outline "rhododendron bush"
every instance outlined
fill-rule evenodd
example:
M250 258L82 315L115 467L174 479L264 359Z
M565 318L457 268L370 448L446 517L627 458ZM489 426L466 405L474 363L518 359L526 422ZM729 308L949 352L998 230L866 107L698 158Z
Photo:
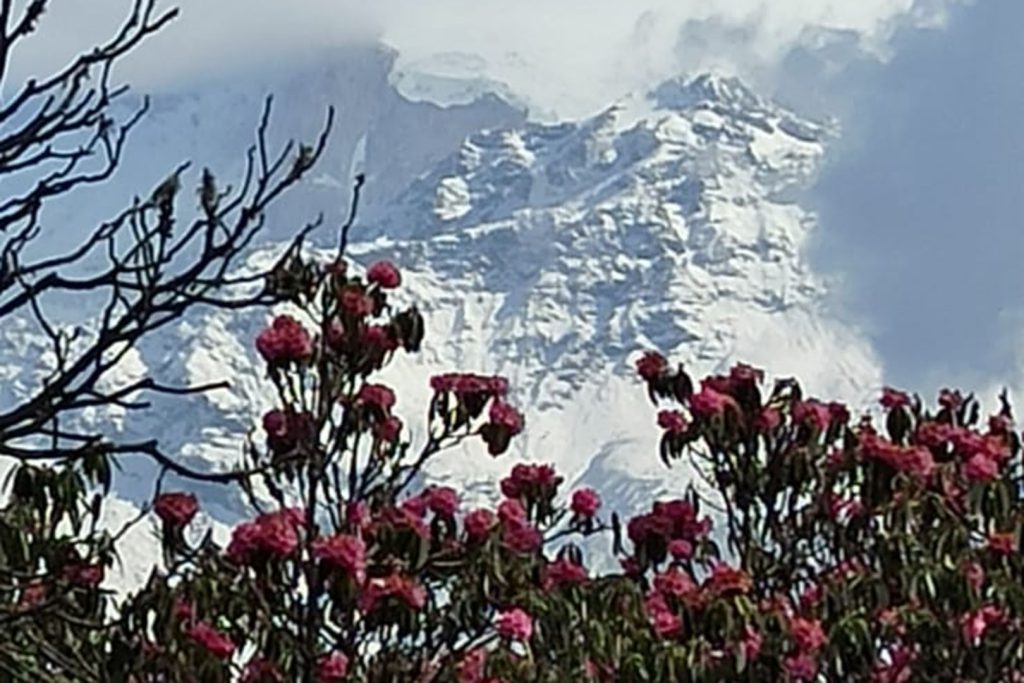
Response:
M905 393L886 388L873 415L854 417L845 406L804 397L797 381L780 380L769 391L762 371L743 365L695 385L684 371L652 351L637 360L637 372L653 403L652 426L662 429L661 457L668 466L682 459L704 483L623 521L592 488L565 490L563 477L548 463L511 464L493 506L468 507L453 488L421 484L424 465L459 443L476 441L480 458L500 457L525 425L503 378L462 373L435 375L423 442L414 444L402 419L417 412L377 378L396 353L416 353L425 332L416 306L399 306L401 275L391 263L374 263L361 275L342 257L325 264L292 255L274 281L292 305L253 340L279 404L261 418L265 436L251 447L239 485L252 505L252 518L237 525L224 547L194 528L199 502L188 492L162 492L151 508L160 520L166 560L142 590L126 599L101 632L113 678L138 681L675 681L846 681L1020 680L1024 588L1020 552L1021 452L1008 401L982 425L975 399L945 390L933 410ZM103 600L102 564L65 564L60 581L75 588L68 596L90 605ZM43 618L47 589L31 582L8 594L7 617ZM580 539L603 536L622 571L597 575Z

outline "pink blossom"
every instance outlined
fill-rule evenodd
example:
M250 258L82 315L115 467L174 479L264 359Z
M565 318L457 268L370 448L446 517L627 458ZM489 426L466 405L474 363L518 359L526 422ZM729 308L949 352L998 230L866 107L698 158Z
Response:
M964 614L961 618L961 631L964 639L969 645L977 646L990 626L1000 623L1004 620L1005 616L1001 609L994 605L988 604L979 609Z
M765 407L761 411L756 422L756 427L760 433L766 433L775 430L781 424L782 418L781 414L777 409Z
M508 389L508 382L504 377L494 376L484 376L467 373L448 373L432 377L430 381L431 388L437 393L453 393L463 399L474 396L485 398L500 398L506 396Z
M669 595L681 598L689 595L697 590L697 586L690 576L683 571L678 566L674 566L654 576L654 585L656 590L665 595Z
M488 655L486 649L479 647L472 650L465 655L459 663L457 669L457 677L458 683L482 683Z
M808 423L818 431L823 431L827 430L832 420L832 414L828 406L818 401L811 399L796 404L793 409L793 418L794 422L799 424Z
M601 505L601 497L591 488L585 487L575 491L572 496L570 506L572 511L578 516L582 518L590 518L594 516Z
M587 572L585 568L571 561L565 557L561 557L543 569L541 581L541 586L545 591L555 587L583 584L588 580Z
M472 542L482 542L489 536L490 532L496 525L496 517L490 510L484 509L477 509L467 514L463 521L468 539Z
M753 583L749 575L741 569L735 568L723 563L714 565L709 576L704 584L709 590L720 595L741 594L747 593L751 590Z
M64 578L74 585L82 587L94 587L99 585L104 580L105 574L105 570L103 565L98 563L88 564L72 564L64 567L63 572Z
M505 546L513 551L521 553L530 553L539 549L543 542L543 537L539 530L526 521L504 524L502 541Z
M521 432L523 427L523 419L521 414L513 407L497 399L492 402L489 413L490 422L495 425L502 427L507 431L509 435L515 435Z
M984 454L979 452L971 456L963 465L963 473L967 480L974 483L987 482L994 480L999 476L999 464L994 460Z
M504 495L510 498L520 498L533 494L545 495L550 493L562 482L562 478L558 476L553 466L548 464L531 464L519 463L513 467L509 475L500 482L500 487Z
M692 543L683 539L676 539L669 542L668 547L669 554L676 560L686 560L692 557L694 548Z
M881 406L890 410L902 407L909 406L910 402L909 396L904 392L885 386L882 390L882 395L880 401Z
M809 654L805 653L799 653L785 658L783 665L788 675L795 681L808 682L814 680L818 672L818 664L816 658Z
M379 261L372 264L367 270L366 276L368 281L377 285L383 289L394 289L401 285L401 277L400 272L394 264L389 261Z
M339 683L344 680L348 672L349 662L348 658L342 653L335 652L328 655L323 656L318 660L316 676L318 683Z
M275 512L260 515L254 522L243 523L234 529L231 540L226 550L227 557L237 564L252 564L262 557L267 556L286 557L294 552L299 543L298 528L304 525L303 512L297 509L286 508Z
M193 494L185 493L165 493L157 497L153 508L156 514L166 525L176 528L180 528L188 525L194 517L198 510L198 503L196 498Z
M528 641L532 635L533 627L533 622L531 616L526 612L518 608L513 609L501 612L497 615L496 622L497 631L502 637L512 640L523 642Z
M436 514L442 517L449 518L453 517L458 508L458 494L452 487L430 486L422 494L424 502L428 508Z
M1000 533L994 532L988 535L987 544L988 549L999 555L1007 556L1011 554L1016 550L1017 544L1016 534L1014 532Z
M664 638L674 637L682 630L682 621L669 607L663 595L655 591L649 595L645 601L645 606L651 626L658 635Z
M376 438L385 443L394 443L399 437L402 427L402 423L400 419L394 416L389 416L373 425L373 434Z
M398 348L399 344L398 340L393 335L389 327L378 325L370 325L365 328L362 333L361 341L364 346L368 348L383 352L393 351Z
M658 425L668 433L672 435L680 435L685 433L687 425L685 417L680 411L672 410L663 410L658 413L657 419Z
M734 401L731 397L712 388L703 383L701 391L691 396L689 400L689 406L691 411L695 416L702 417L709 417L720 414L726 410L730 405L734 405Z
M316 538L312 543L312 553L314 557L321 560L327 565L345 572L360 584L365 580L366 558L366 547L364 542L358 537L346 534L337 534L332 536Z
M396 400L394 392L387 386L379 384L365 384L360 390L358 396L358 400L365 405L371 406L375 407L384 413L388 413L394 405Z
M426 589L412 578L396 572L385 577L372 578L367 581L359 598L359 607L363 612L368 613L374 610L381 600L392 596L399 597L410 608L416 610L422 609L426 603L427 597Z
M499 504L498 511L498 516L502 523L507 524L525 522L527 518L525 509L521 503L516 499L506 499Z
M826 645L827 638L819 621L798 617L794 617L789 624L790 635L801 652L808 653L816 652Z
M271 326L263 331L256 338L256 348L266 361L270 363L277 363L295 361L306 361L313 353L313 343L309 334L296 319L288 315L280 315L275 318Z
M640 377L649 382L654 380L664 374L668 367L667 360L660 354L656 352L650 351L644 354L636 363L636 370Z

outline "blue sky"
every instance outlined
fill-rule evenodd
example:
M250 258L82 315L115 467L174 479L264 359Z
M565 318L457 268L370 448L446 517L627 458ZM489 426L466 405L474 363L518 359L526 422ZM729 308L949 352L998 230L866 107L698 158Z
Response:
M1018 0L985 0L955 10L943 31L904 31L892 41L893 57L886 64L855 60L828 81L830 97L841 112L845 135L810 199L820 213L821 228L812 263L843 277L838 303L870 333L891 382L930 390L947 381L978 388L992 380L1013 381L1018 377L1019 348L1024 341L1024 292L1020 278L1024 264L1024 221L1020 205L1024 190L1024 72L1024 4Z

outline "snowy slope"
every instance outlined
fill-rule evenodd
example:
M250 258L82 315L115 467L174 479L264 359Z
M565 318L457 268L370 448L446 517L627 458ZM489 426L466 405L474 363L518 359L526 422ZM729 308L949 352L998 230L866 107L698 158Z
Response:
M398 262L406 278L400 297L424 311L428 335L422 355L397 360L386 378L399 392L398 414L415 429L427 405L429 375L455 369L507 374L528 425L508 456L492 460L477 443L441 457L429 477L458 486L477 501L495 496L494 482L518 460L555 462L571 486L583 482L601 490L609 508L627 513L647 505L652 495L671 494L689 479L683 466L667 472L657 459L654 412L630 366L640 348L656 347L691 365L695 374L724 369L739 359L767 368L772 375L798 375L810 392L863 405L881 383L878 364L865 339L824 311L824 285L807 267L802 251L815 224L813 216L786 198L810 179L824 154L829 131L757 97L736 80L707 76L667 82L649 95L630 98L587 120L551 125L518 122L506 127L482 126L357 224L351 256L363 265L382 257ZM271 405L271 393L251 341L272 312L230 313L201 311L144 345L125 372L151 371L163 381L188 385L229 379L232 388L185 400L156 398L154 410L110 425L126 436L157 435L165 449L198 467L225 468L240 454L244 437ZM38 370L16 361L32 331L13 325L0 331L5 406L38 381ZM137 459L117 481L118 496L135 504L148 498L156 471ZM229 525L246 513L239 499L214 486L198 489L210 517ZM251 265L268 262L278 247L270 246L252 255ZM390 143L399 156L406 138L394 132ZM453 114L457 130L467 119Z

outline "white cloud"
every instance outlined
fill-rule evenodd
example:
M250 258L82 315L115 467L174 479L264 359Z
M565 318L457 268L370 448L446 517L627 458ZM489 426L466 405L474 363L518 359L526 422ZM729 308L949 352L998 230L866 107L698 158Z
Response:
M436 68L438 53L468 53L483 58L476 66L466 63L461 67L503 81L541 107L572 115L592 110L623 94L685 70L713 67L737 70L748 75L768 74L784 52L817 27L856 33L867 48L884 47L894 21L914 12L915 0L433 0L380 0L370 3L345 0L179 0L183 17L142 51L128 75L145 80L190 77L251 61L272 63L291 58L296 52L359 38L382 38L399 50L402 65ZM53 58L98 37L129 4L126 0L91 0L80 3L55 2L45 27L47 37L33 56ZM959 0L931 0L935 6Z

